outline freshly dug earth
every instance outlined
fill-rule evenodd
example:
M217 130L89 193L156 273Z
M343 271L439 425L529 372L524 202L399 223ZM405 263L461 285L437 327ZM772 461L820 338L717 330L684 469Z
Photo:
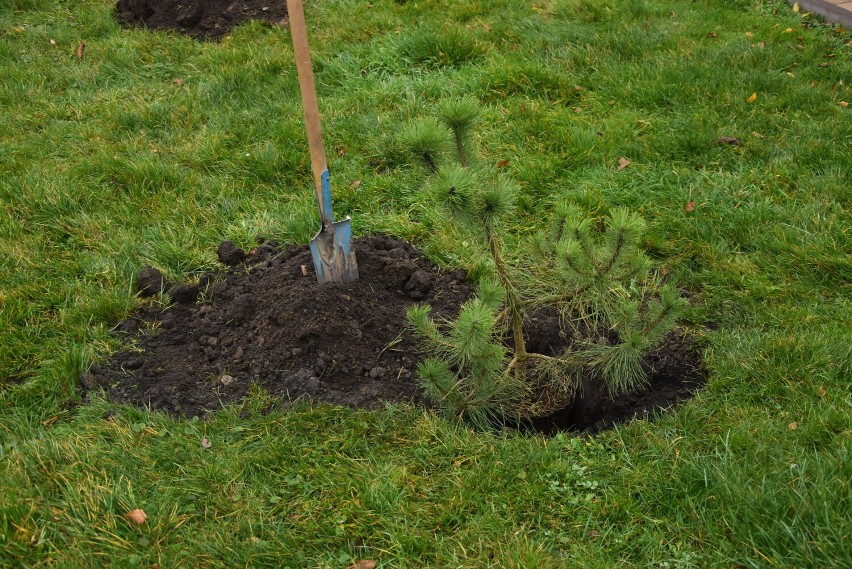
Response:
M136 340L131 348L114 355L108 366L92 368L83 383L107 388L112 399L148 405L183 415L198 415L244 397L253 383L287 400L305 397L322 402L368 408L380 406L382 401L423 403L414 376L417 359L417 344L405 327L405 309L416 301L428 302L437 315L453 317L472 291L464 271L442 271L431 265L408 243L385 236L362 237L354 243L361 279L353 284L318 284L307 246L293 246L280 252L274 242L264 242L249 257L226 241L219 247L219 259L229 264L242 263L224 273L204 275L199 285L169 286L155 269L142 269L138 285L143 295L166 287L175 304L165 310L149 307L116 327Z
M361 277L357 283L318 285L307 246L292 246L281 251L274 242L264 242L247 254L227 241L219 246L219 260L231 267L223 272L204 275L198 284L171 285L156 268L146 267L138 273L139 294L150 296L165 290L174 303L165 309L149 305L115 327L116 332L125 336L129 345L102 366L94 366L79 377L84 390L103 388L112 400L163 409L178 416L197 416L243 398L254 383L285 403L300 399L371 409L390 403L427 404L416 381L416 365L423 359L417 339L408 331L404 312L415 302L430 303L436 316L452 319L473 290L463 270L443 271L428 262L413 246L393 237L378 235L357 239L354 244ZM592 382L583 387L583 397L572 407L534 424L538 430L569 428L596 430L654 408L666 407L688 396L704 382L699 349L687 338L673 338L648 359L653 371L650 388L614 402L595 390ZM545 352L565 345L558 317L541 310L528 321L531 348Z
M157 29L168 28L197 37L217 39L227 34L237 25L247 20L260 20L281 26L287 15L285 0L118 0L116 7L116 14L119 22L124 25Z

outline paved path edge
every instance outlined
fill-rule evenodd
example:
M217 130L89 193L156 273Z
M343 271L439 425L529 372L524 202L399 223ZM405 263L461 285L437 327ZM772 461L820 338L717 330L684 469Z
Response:
M822 16L829 22L840 23L845 29L852 29L852 11L846 8L828 2L824 0L797 0L801 10L818 14ZM790 1L791 5L794 2Z

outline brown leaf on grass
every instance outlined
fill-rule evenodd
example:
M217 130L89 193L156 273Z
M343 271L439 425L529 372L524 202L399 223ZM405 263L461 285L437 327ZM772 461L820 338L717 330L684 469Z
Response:
M667 266L661 266L659 270L659 272L661 276L665 276L669 274L670 270Z
M765 49L765 42L762 41L757 44L759 48L763 49L764 47Z
M825 388L822 386L820 386L817 391L818 395L822 397L823 396L825 396L826 392Z
M709 32L707 35L708 38L718 38L718 34L714 32Z
M212 443L207 438L203 438L200 443L202 447L206 449L211 447L212 445Z
M717 143L722 144L727 144L737 146L742 146L743 144L739 138L733 137L724 136L720 136L717 141Z
M746 99L747 103L753 103L756 101L757 97L757 93L755 92L754 92Z
M141 525L146 521L147 517L146 513L141 509L135 509L125 514L125 517L137 525Z
M56 40L50 38L49 43L52 46L56 46L57 44Z
M758 132L754 131L752 131L751 135L761 140L766 138L766 136Z
M694 201L689 201L685 206L685 211L687 212L691 212L695 210L696 206L696 205Z
M508 159L501 159L503 160L499 160L496 164L496 169L500 169L504 168L508 166L510 162Z
M360 179L357 179L353 180L351 185L352 187L357 189L361 184L362 183Z
M76 53L76 57L81 60L83 59L84 53L84 52L86 45L83 41L80 41L77 48Z
M839 100L838 105L843 108L847 108L849 105L849 103L845 101L840 101Z
M573 111L575 114L579 114L582 113L582 108L580 107L575 107L574 106Z
M792 9L794 13L799 13L800 9L798 2L794 2Z
M349 569L374 569L377 565L377 561L373 560L362 560L357 561L353 564L346 568Z
M626 159L625 157L620 157L618 161L618 170L620 171L624 169L631 164L630 160Z
M799 427L798 426L797 422L793 421L795 422L791 422L788 426L790 430L795 430Z
M589 530L585 535L586 538L592 540L596 540L600 538L601 537L601 533L599 531L595 530Z
M752 39L754 34L751 32L745 32L745 37L748 39Z
M171 82L177 86L182 86L185 82L186 81L182 78L176 78L172 80L173 81Z

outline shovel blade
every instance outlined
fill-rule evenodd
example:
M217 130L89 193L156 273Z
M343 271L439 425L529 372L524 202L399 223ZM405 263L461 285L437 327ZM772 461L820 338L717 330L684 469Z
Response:
M349 283L357 281L359 276L355 253L352 247L352 233L350 218L323 227L309 243L317 278L320 284L332 282Z

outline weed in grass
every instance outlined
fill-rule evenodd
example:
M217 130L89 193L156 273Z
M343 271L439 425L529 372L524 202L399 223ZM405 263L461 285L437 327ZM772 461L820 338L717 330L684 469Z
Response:
M401 43L399 48L401 56L411 64L429 68L456 67L473 61L482 55L485 50L470 35L457 27L451 25L441 28L425 25L408 33Z

